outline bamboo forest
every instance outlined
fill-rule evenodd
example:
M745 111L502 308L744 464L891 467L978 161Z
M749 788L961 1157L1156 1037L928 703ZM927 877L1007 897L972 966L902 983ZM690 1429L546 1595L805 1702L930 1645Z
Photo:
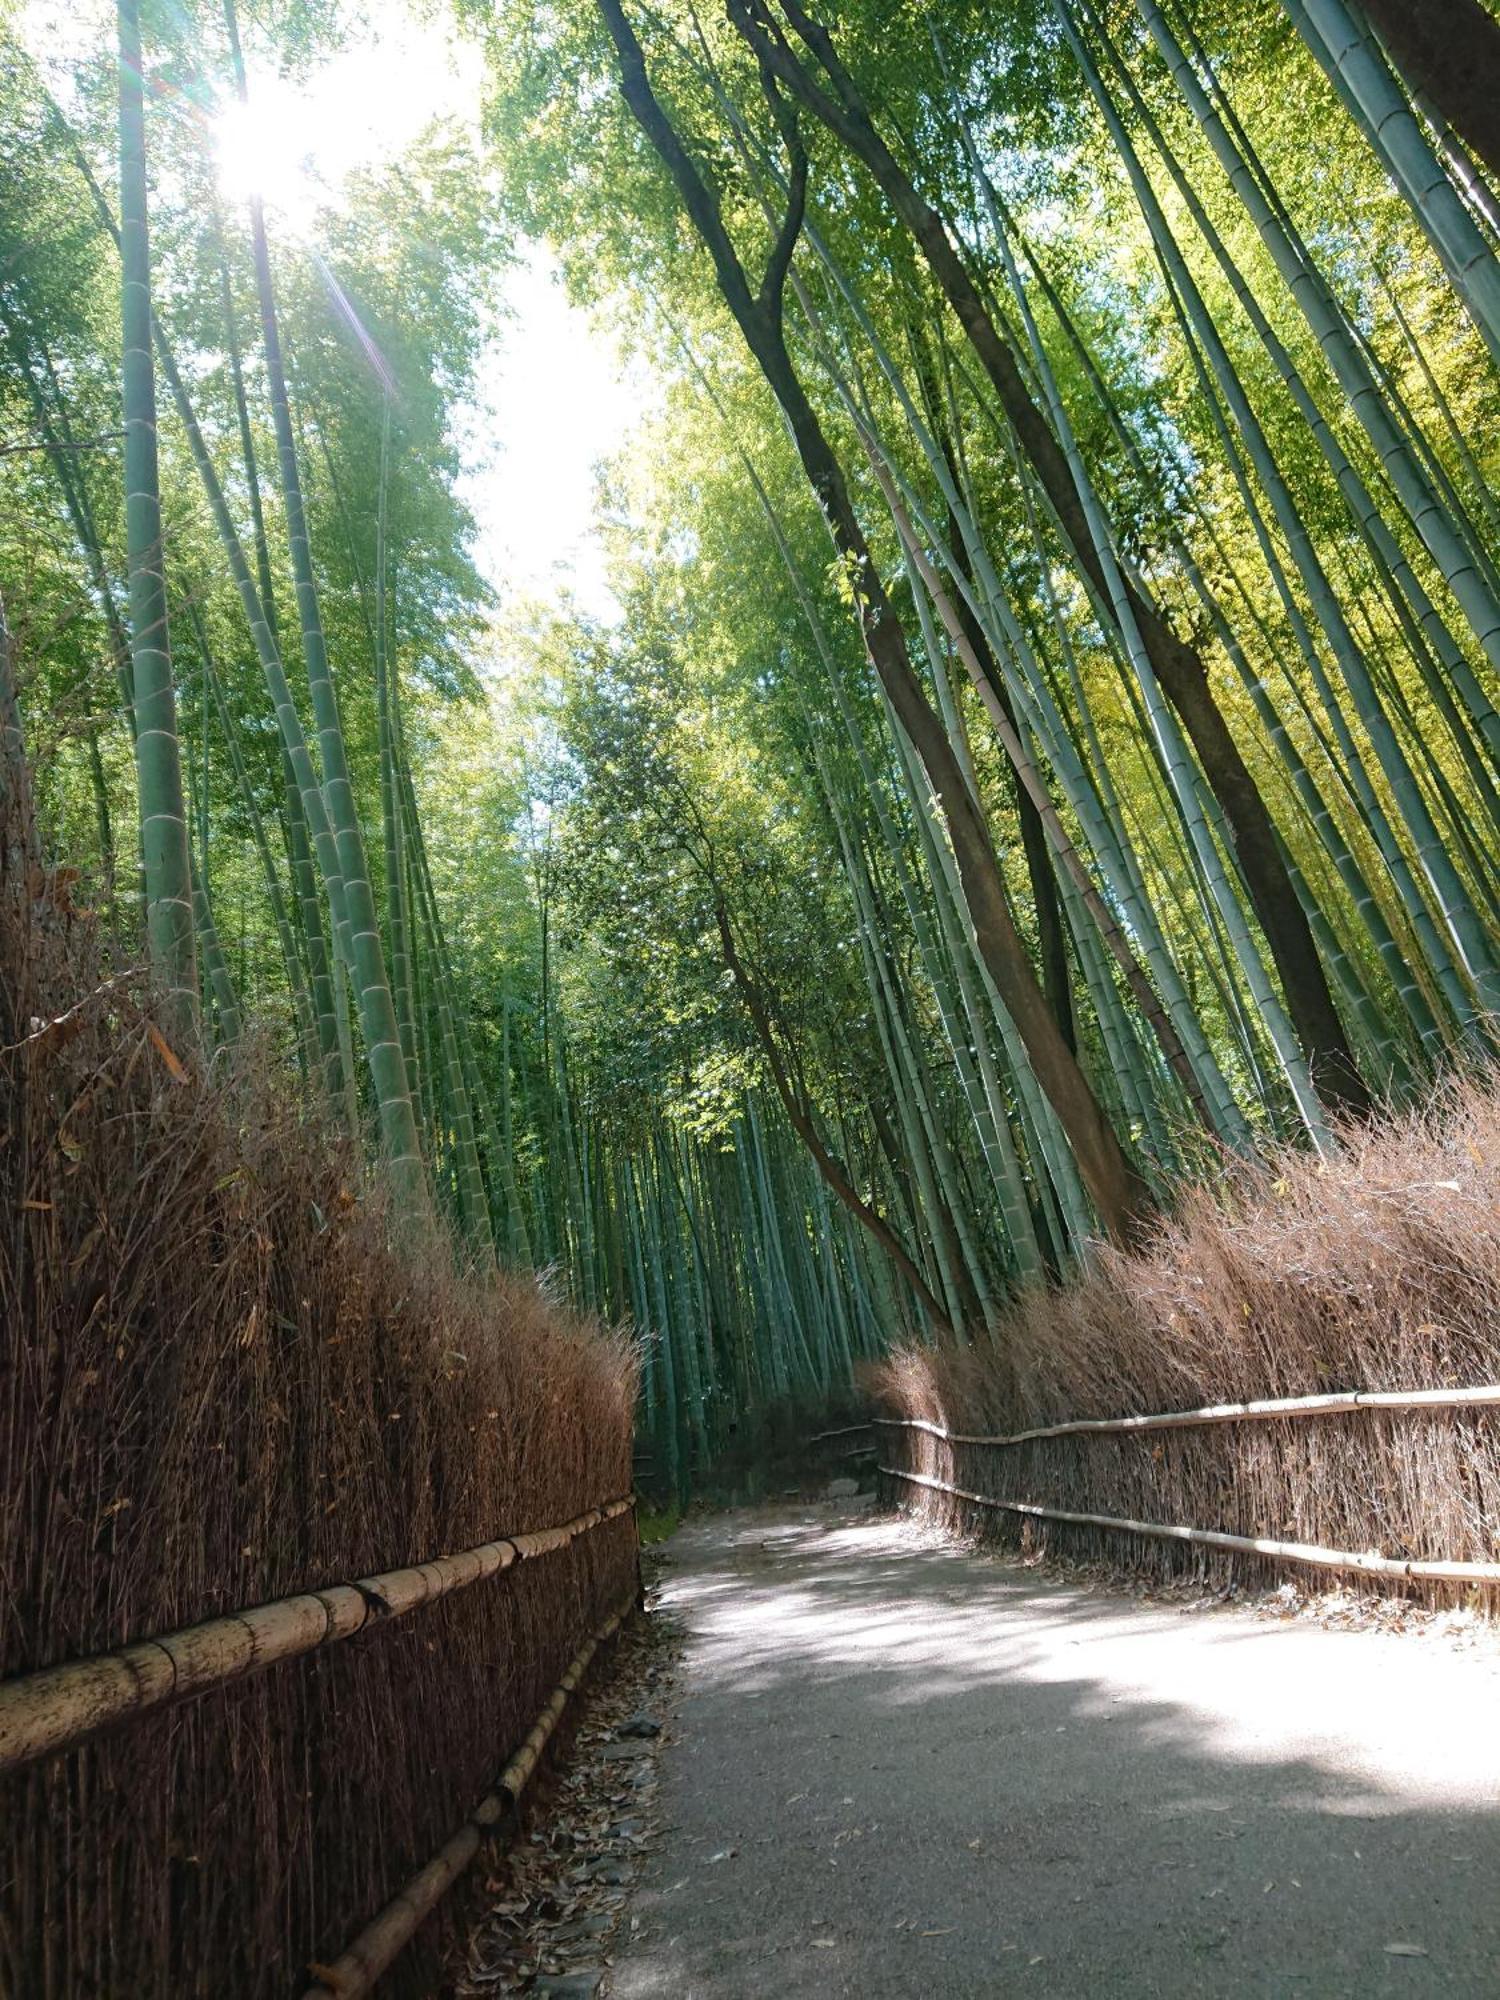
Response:
M637 18L602 4L464 10L451 32L481 37L488 71L479 130L433 124L287 241L273 205L218 189L215 145L253 76L319 64L352 28L334 9L127 8L65 67L21 15L5 60L3 561L10 721L35 761L38 825L99 911L111 969L146 950L179 1034L225 1049L251 1033L481 1259L539 1268L584 1307L649 1329L642 1416L679 1482L747 1405L832 1382L900 1336L982 1326L1021 1284L1066 1278L1097 1233L1128 1241L1181 1182L1276 1137L1331 1154L1340 1131L1490 1058L1498 999L1500 570L1493 456L1500 321L1493 141L1380 42L1383 8L1055 3L818 23L795 7ZM552 246L571 292L651 361L656 405L600 491L614 606L514 600L476 565L456 427L518 241Z
M524 1529L578 1536L576 1600L544 1599L507 1743L635 1573L622 1515L796 1488L805 1440L893 1425L847 1457L955 1528L961 1501L1084 1523L1048 1546L1093 1560L1114 1527L1261 1548L1330 1544L1495 1595L1497 1439L1475 1416L1417 1418L1435 1472L1394 1526L1400 1425L1342 1461L1326 1428L1273 1474L1200 1437L1115 1490L1082 1445L1047 1489L935 1446L1254 1398L1416 1394L1498 1402L1500 1096L1500 10L1486 0L765 0L85 0L0 3L0 710L3 714L3 1361L0 1675L36 1675L165 1630ZM128 1777L157 1723L27 1768L0 1907L0 1993L278 1993L310 1963L334 1994L365 1990L338 1950L491 1780L457 1690L440 1707L452 1798L423 1798L418 1745L369 1855L336 1857L312 1809L252 1916L127 1848L29 1850L26 1831ZM286 1732L234 1697L266 1798L296 1799L306 1718L399 1699L356 1674L306 1672ZM949 1985L749 1983L744 1992L1010 1992L960 1970ZM162 1780L160 1853L210 1852ZM192 1767L203 1814L238 1762L221 1746ZM1210 1990L1113 1982L1075 1968L1043 1992ZM462 1672L502 1644L476 1625Z

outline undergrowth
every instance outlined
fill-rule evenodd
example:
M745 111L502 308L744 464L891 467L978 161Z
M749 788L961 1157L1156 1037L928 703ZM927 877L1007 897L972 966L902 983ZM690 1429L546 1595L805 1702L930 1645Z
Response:
M1027 1292L975 1343L906 1349L872 1371L873 1389L890 1412L969 1432L1002 1433L1069 1420L1343 1390L1437 1388L1500 1381L1500 1093L1493 1085L1452 1083L1421 1111L1345 1134L1339 1156L1324 1162L1292 1149L1233 1170L1218 1188L1191 1188L1142 1253L1097 1249L1089 1271L1065 1287ZM1355 1413L1141 1434L1070 1437L1006 1449L954 1446L915 1432L881 1432L886 1461L995 1497L1401 1557L1493 1560L1500 1555L1500 1409L1463 1412ZM1263 1562L1109 1532L985 1512L984 1530L1005 1539L1150 1570L1280 1580ZM977 1510L928 1490L894 1483L896 1498L940 1520L972 1527Z

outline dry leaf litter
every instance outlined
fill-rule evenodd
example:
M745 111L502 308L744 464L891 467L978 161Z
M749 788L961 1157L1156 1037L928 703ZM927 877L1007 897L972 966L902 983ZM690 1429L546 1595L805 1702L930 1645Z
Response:
M673 1620L656 1607L656 1591L648 1587L646 1615L631 1622L584 1698L576 1730L539 1800L534 1822L493 1865L484 1885L487 1900L472 1928L458 1968L440 1991L456 2000L493 2000L496 1995L529 1994L556 2000L589 2000L606 1992L609 1966L637 1922L627 1908L644 1860L655 1849L660 1833L658 1762L670 1729L670 1705L681 1636Z

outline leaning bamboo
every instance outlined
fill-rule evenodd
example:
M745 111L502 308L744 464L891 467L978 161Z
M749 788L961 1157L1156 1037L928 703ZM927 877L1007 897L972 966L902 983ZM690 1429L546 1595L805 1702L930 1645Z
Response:
M1010 1434L958 1434L924 1419L877 1417L870 1422L881 1427L919 1430L949 1443L1003 1448L1051 1438L1085 1433L1136 1432L1192 1427L1256 1419L1338 1414L1362 1409L1413 1410L1500 1406L1500 1384L1463 1388L1408 1391L1358 1391L1212 1405L1189 1410L1102 1419L1078 1419Z
M1159 1539L1175 1540L1235 1552L1322 1568L1403 1579L1474 1584L1500 1584L1500 1562L1453 1561L1389 1558L1372 1553L1344 1551L1173 1524L1164 1524L1062 1509L1033 1503L987 1497L935 1478L883 1465L881 1474L998 1511L1072 1525L1097 1527Z
M495 1826L512 1816L550 1738L599 1647L613 1637L629 1610L622 1606L581 1647L497 1783L440 1851L417 1872L331 1966L313 1968L318 1976L303 2000L351 2000L368 1990L409 1941L423 1921L471 1861Z
M139 0L119 0L119 40L120 234L122 285L122 389L124 504L140 838L146 896L145 917L150 963L162 995L169 1031L188 1047L198 1032L199 1007L194 906L166 597L152 331L145 110Z
M0 1684L0 1771L68 1748L105 1727L346 1638L529 1560L557 1551L582 1534L630 1510L634 1500L626 1495L591 1509L562 1526L499 1539L432 1560L235 1612L107 1653L42 1669Z

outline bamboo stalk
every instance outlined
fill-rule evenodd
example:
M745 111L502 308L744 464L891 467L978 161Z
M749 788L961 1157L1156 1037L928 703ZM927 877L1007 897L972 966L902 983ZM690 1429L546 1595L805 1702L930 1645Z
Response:
M0 1771L70 1747L107 1726L331 1644L529 1560L557 1551L580 1535L630 1510L634 1499L626 1495L591 1509L562 1526L498 1539L421 1564L275 1600L105 1653L45 1668L0 1684Z
M576 1691L597 1650L613 1636L628 1613L628 1605L612 1614L579 1650L492 1791L482 1799L468 1819L429 1862L413 1876L332 1965L314 1968L317 1976L303 2000L351 2000L369 1990L473 1858L496 1824L512 1817L572 1694Z
M1416 1580L1500 1584L1500 1563L1389 1558L1370 1553L1352 1552L1217 1531L1060 1509L1032 1503L986 1497L933 1478L882 1465L880 1473L991 1509L1074 1525L1099 1527L1160 1539L1169 1539L1317 1567Z
M194 904L165 580L152 321L144 78L139 0L118 0L120 211L121 215L123 479L130 653L133 677L138 808L146 899L145 920L152 974L161 989L169 1032L189 1046L200 1030Z
M1368 1408L1395 1410L1466 1408L1500 1405L1500 1384L1467 1388L1408 1391L1357 1391L1211 1405L1189 1410L1102 1419L1079 1419L1004 1435L955 1433L923 1419L876 1417L870 1421L880 1427L919 1430L946 1442L975 1446L1006 1447L1062 1436L1091 1433L1136 1432L1203 1426L1251 1419L1337 1414Z

